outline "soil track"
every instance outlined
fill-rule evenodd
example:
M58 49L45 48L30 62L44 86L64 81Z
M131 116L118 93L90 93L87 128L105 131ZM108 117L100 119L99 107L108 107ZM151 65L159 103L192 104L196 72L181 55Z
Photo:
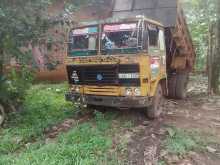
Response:
M183 100L167 100L164 109L165 109L164 113L160 119L153 121L147 121L147 119L141 118L143 119L142 123L133 128L132 139L128 145L128 164L133 165L158 165L158 159L161 159L162 154L162 160L167 153L162 153L164 152L161 148L161 143L166 133L165 126L169 125L178 128L188 130L195 130L200 133L206 138L211 135L217 139L220 145L220 96L212 96L210 97L204 94L207 88L206 80L204 77L200 77L195 81L191 81L188 95L187 99ZM179 157L175 155L170 156L172 157L167 156L165 162L170 165L174 164L179 165L220 165L220 146L214 143L210 150L214 149L216 151L206 151L195 153L197 152L190 152L183 157Z
M164 106L164 113L159 119L152 121L148 120L142 111L136 110L116 111L112 109L107 109L118 115L113 122L120 124L119 120L131 121L135 124L131 128L119 130L120 133L113 138L113 146L117 146L117 143L120 143L120 139L127 140L128 144L127 151L126 164L131 165L158 165L158 160L166 158L165 162L169 165L220 165L220 145L214 144L210 147L216 151L214 151L190 152L182 158L175 155L167 156L161 145L164 138L167 133L166 128L167 125L186 130L195 130L205 136L213 136L217 139L220 139L220 100L220 96L214 96L210 97L205 94L207 88L206 79L201 76L195 79L195 76L191 82L190 81L188 96L185 100L167 100ZM77 120L69 119L51 129L46 132L47 138L54 138L61 132L65 132L76 125L74 124L88 121L93 115L89 114L84 116L80 119Z

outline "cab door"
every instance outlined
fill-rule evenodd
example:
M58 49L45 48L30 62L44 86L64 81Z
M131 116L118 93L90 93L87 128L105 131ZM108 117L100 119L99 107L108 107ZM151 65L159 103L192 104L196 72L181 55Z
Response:
M162 79L166 78L166 54L165 45L164 30L162 27L155 25L149 24L147 25L148 35L148 52L150 63L150 82L151 94L149 95L153 96L159 81Z
M166 60L165 42L164 33L164 29L158 26L150 24L147 25L148 35L148 54L150 57L150 63L151 77L151 81L158 79L158 76L161 76L162 72L165 72Z

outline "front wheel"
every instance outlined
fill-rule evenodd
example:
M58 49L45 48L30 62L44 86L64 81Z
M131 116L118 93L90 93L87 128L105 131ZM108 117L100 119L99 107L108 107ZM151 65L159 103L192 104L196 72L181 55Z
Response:
M156 90L155 96L154 96L152 101L152 105L148 107L147 114L148 118L152 119L156 119L157 118L161 115L163 108L164 98L162 88L160 84L158 84L158 86Z
M4 109L2 105L0 105L0 126L4 123L5 117L5 113Z

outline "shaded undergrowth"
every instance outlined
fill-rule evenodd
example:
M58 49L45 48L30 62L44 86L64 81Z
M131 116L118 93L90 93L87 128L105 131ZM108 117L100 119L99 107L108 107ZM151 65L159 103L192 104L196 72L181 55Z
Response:
M34 141L38 138L43 138L44 134L43 133L44 129L45 129L64 120L65 118L73 116L73 106L69 103L64 100L64 95L66 88L66 84L57 85L53 85L36 85L31 88L27 93L25 97L24 103L19 112L9 114L7 123L5 124L4 128L0 129L0 154L7 154L12 153L24 146L26 143Z
M81 124L78 124L66 133L60 133L57 138L53 140L47 140L43 131L61 122L67 118L73 117L76 111L71 104L64 100L64 94L66 89L65 85L50 85L35 85L29 90L25 98L23 109L19 112L11 114L4 128L1 129L0 136L0 165L40 165L38 164L45 165L88 165L109 164L111 165L122 164L116 151L112 146L112 139L114 135L126 123L120 122L116 126L112 123L116 117L117 113L108 112L104 114L100 112L95 112L93 118L86 122Z

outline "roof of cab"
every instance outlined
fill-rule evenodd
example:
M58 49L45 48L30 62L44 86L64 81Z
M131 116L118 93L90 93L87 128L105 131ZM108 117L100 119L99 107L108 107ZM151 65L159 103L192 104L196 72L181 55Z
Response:
M110 17L117 18L121 18L133 16L138 15L143 15L153 20L160 22L166 27L173 27L176 25L177 11L178 6L180 5L179 0L114 0L113 7L112 16Z
M109 18L102 20L97 21L81 22L75 25L74 28L77 28L90 26L102 24L111 24L124 23L128 22L141 20L141 19L145 21L154 25L161 26L159 27L164 27L163 24L162 24L159 22L140 15L140 16L125 18Z

